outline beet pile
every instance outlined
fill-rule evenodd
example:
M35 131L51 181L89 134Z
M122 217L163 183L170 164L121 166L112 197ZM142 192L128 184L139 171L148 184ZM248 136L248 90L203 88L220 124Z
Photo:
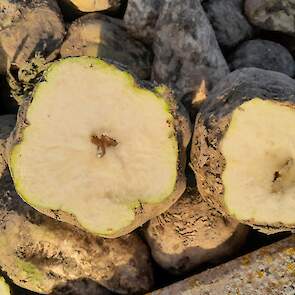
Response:
M169 277L169 282L242 254L253 241L250 237L260 232L261 236L295 231L295 54L295 9L293 1L251 0L80 0L5 0L0 2L0 272L0 295L46 294L57 295L144 294L164 284L161 276Z

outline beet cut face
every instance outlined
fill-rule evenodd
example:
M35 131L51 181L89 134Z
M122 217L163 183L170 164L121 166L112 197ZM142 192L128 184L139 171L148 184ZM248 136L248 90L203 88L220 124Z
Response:
M183 181L178 180L179 152L176 122L171 100L165 98L161 87L151 91L137 85L132 76L114 66L95 58L81 57L62 60L53 64L44 76L44 81L36 86L31 102L19 113L18 130L14 134L10 151L10 168L17 191L26 202L40 211L52 215L61 220L73 223L93 233L103 236L117 236L129 232L166 208L179 197L183 190ZM145 210L144 204L151 206Z

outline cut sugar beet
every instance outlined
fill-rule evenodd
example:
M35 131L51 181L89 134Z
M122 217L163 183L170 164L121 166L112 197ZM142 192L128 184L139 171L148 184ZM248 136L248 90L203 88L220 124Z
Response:
M271 100L263 100L260 98L253 98L251 101L245 102L238 107L233 113L230 125L221 143L221 151L226 160L226 168L222 177L225 188L225 201L228 208L233 214L238 216L244 220L249 220L253 219L261 223L272 223L281 222L285 224L295 224L295 218L294 212L295 206L295 151L293 138L295 137L295 132L294 128L289 128L295 124L295 110L293 104L284 104ZM263 123L260 122L263 117Z
M45 214L81 227L97 235L108 237L115 237L128 233L148 220L164 211L179 198L185 188L185 178L183 174L185 148L187 141L185 133L189 126L166 88L160 87L150 90L140 87L129 74L96 58L82 57L65 59L53 64L44 75L44 81L37 85L31 101L24 102L20 111L16 129L9 140L9 164L17 191L26 202Z
M213 90L211 97L201 110L196 123L191 156L200 192L218 210L234 217L240 221L256 227L261 231L269 233L295 229L295 131L293 127L295 123L295 102L294 98L295 82L284 74L252 68L248 68L232 73Z
M10 293L10 289L8 285L6 283L3 277L0 277L0 294L3 295L8 295L12 294Z
M120 4L120 0L59 0L62 2L70 4L76 9L82 12L91 12L100 11L117 8Z

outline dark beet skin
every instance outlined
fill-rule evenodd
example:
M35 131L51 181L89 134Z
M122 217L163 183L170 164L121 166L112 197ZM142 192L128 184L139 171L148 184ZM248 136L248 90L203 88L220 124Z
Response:
M231 70L235 70L240 68L249 67L254 67L283 73L291 77L293 77L295 73L295 63L293 58L289 51L286 48L279 44L271 41L258 39L244 42L238 47L236 51L231 54L229 58L229 63Z
M155 28L159 15L161 6L164 4L165 0L129 0L127 8L124 17L124 21L127 29L132 36L142 41L147 44L152 44L156 33Z
M246 18L243 14L243 0L208 0L203 3L203 6L211 23L213 27L218 41L220 46L225 49L229 49L234 47L242 41L251 38L253 34L253 30Z
M153 46L155 56L152 73L152 78L159 83L163 83L167 85L175 91L177 100L181 100L187 95L195 96L200 90L203 82L207 89L211 89L217 82L229 72L227 64L222 54L209 21L199 1L191 0L176 0L174 1L168 1L162 6L156 27L156 33Z
M264 30L280 32L295 36L295 5L294 0L280 0L282 1L274 0L245 0L245 13L249 21L254 25Z

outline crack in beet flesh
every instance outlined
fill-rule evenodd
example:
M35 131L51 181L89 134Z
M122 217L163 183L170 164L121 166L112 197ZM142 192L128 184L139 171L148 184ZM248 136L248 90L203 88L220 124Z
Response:
M114 139L104 134L99 137L95 135L92 135L91 138L91 142L95 145L97 146L97 153L100 158L102 158L106 153L106 149L109 147L114 147L118 145L118 142Z

